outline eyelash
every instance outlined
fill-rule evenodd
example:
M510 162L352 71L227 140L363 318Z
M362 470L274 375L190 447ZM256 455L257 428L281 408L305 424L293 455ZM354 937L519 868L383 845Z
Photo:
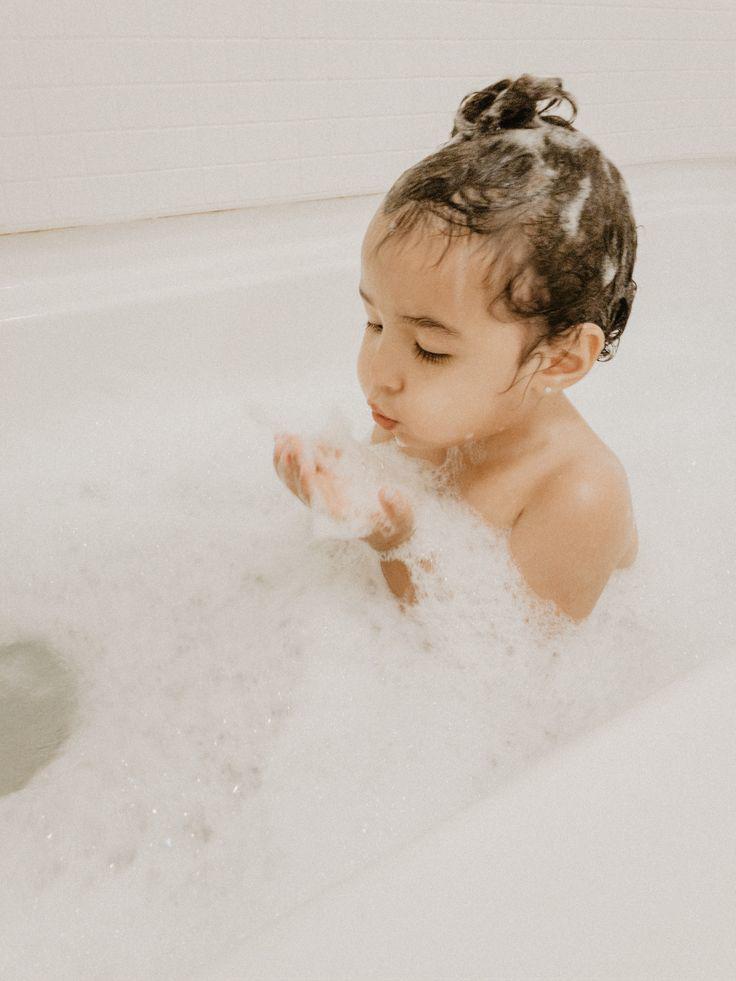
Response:
M422 360L433 363L437 363L448 359L450 355L427 351L420 346L416 341L415 343L415 357ZM380 329L382 325L367 321L366 326L374 330Z

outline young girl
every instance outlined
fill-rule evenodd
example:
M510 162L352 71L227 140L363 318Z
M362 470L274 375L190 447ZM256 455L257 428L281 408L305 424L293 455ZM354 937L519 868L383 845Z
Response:
M458 495L492 527L509 529L509 552L531 590L575 622L591 613L613 570L634 563L638 542L627 477L617 457L591 429L563 392L586 375L596 361L610 361L627 322L636 289L632 276L638 242L630 199L619 170L568 121L545 112L563 100L578 108L560 79L521 75L467 95L458 109L449 142L402 174L380 204L363 240L360 291L368 317L358 361L358 377L376 423L370 442L395 439L402 452L439 468L454 453L454 481ZM309 506L316 488L338 516L343 499L330 468L330 448L320 443L315 466L307 465L296 437L277 437L273 463L283 482ZM399 495L392 500L382 489L368 544L382 555L410 538L414 525L411 504ZM395 594L411 603L416 599L407 566L386 556L381 569Z

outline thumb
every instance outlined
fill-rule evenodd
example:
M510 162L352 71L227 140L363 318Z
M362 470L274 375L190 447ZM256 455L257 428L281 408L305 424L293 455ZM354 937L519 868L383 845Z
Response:
M379 492L380 499L382 504L392 510L397 511L405 509L406 503L402 495L396 490L382 487Z
M383 487L380 493L383 506L389 517L397 524L406 524L408 519L412 518L413 514L411 506L404 496L397 490L389 490Z

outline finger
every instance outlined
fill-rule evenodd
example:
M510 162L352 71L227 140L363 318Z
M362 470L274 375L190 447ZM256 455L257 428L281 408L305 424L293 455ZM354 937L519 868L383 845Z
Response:
M283 451L279 460L277 472L280 478L291 493L298 497L302 497L296 474L293 455L290 450Z
M287 433L279 433L274 436L274 448L273 450L274 458L283 454L286 443L289 437Z
M300 469L294 459L293 454L289 454L289 468L290 476L294 486L294 492L303 502L304 498Z
M300 475L302 483L316 470L315 462L301 441L298 437L292 437L290 444L290 452L295 474Z
M279 450L275 450L273 456L273 464L278 476L282 481L286 482L286 476L285 455L283 449Z
M274 436L274 456L278 455L282 457L288 448L289 450L292 437L287 433L279 433Z
M284 439L282 444L284 452L292 455L296 452L298 448L298 444L295 437L289 435Z
M295 467L295 477L299 491L299 496L307 506L311 506L312 490L312 477L309 466L302 464Z
M273 453L273 463L278 471L279 466L283 466L283 461L285 449L285 442L282 438L275 442Z
M385 512L386 516L393 526L396 532L406 532L412 530L414 525L414 518L411 506L398 491L394 491L392 496L391 492L385 492L382 496L385 500Z
M279 471L285 481L291 488L294 483L294 454L288 447L284 447L281 452L278 460L279 466Z
M389 535L394 535L398 529L399 523L397 516L393 509L387 504L382 506L381 511L374 514L374 527L382 533Z
M381 502L387 509L396 514L406 510L407 505L400 493L397 491L388 490L387 488L381 488L379 494Z

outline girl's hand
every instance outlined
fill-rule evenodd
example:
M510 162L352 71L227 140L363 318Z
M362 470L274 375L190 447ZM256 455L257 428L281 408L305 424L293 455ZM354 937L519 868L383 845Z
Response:
M361 537L377 552L387 551L399 546L410 538L414 530L414 519L412 507L398 491L390 492L382 487L379 491L379 502L382 510L373 514L373 530L369 535Z
M330 459L340 458L342 450L327 447L323 442L316 443L315 464L311 465L305 460L303 447L298 437L283 434L276 437L273 458L274 467L280 479L306 506L311 507L315 491L319 492L331 516L337 520L343 520L348 514L349 502L341 482L330 468ZM397 492L391 493L382 487L379 491L379 510L371 515L372 527L370 533L360 538L378 552L394 548L409 539L414 529L413 511L409 503Z
M287 434L282 434L275 437L273 464L277 474L290 491L296 495L306 506L311 507L315 489L319 490L331 516L339 520L347 515L347 500L339 485L337 479L327 466L329 455L340 458L341 451L336 449L331 450L322 443L317 444L319 452L316 456L316 466L311 466L304 459L304 451L300 438Z

